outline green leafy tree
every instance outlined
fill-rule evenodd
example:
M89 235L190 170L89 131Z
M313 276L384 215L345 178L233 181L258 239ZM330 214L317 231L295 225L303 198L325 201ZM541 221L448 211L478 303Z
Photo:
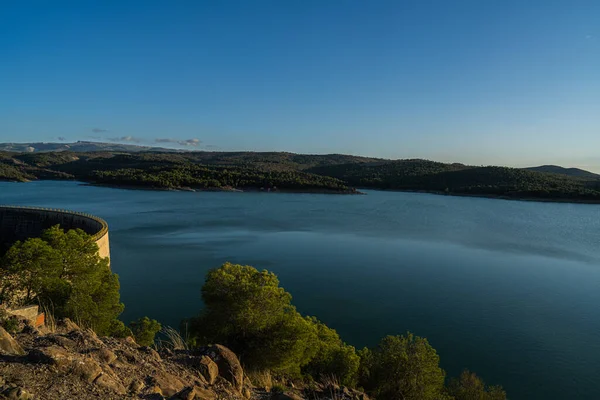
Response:
M310 320L316 328L318 337L318 349L315 355L302 371L309 374L314 378L336 377L342 385L355 386L360 362L360 358L357 354L354 347L346 344L342 341L337 332L316 319L313 316Z
M439 366L439 357L434 349L429 344L426 339L408 333L404 336L388 336L382 339L378 346L374 350L361 350L361 385L378 399L433 400L444 398L444 385L445 373Z
M122 313L124 306L120 301L118 276L109 269L108 259L99 257L97 245L88 234L80 229L65 231L56 226L44 231L42 238L33 238L14 244L3 257L0 274L2 281L2 301L8 304L16 304L39 303L53 311L56 317L68 317L85 326L90 326L99 334L106 335L115 334L122 335L126 333L124 324L116 319Z
M291 295L279 286L279 281L274 273L266 271L259 271L252 267L226 263L219 268L209 271L202 292L205 308L200 316L189 321L189 332L195 344L221 343L231 348L239 356L242 361L256 369L266 369L293 374L299 374L301 366L306 365L316 352L317 332L312 321L302 317L291 304Z
M501 386L488 386L474 373L466 370L461 373L460 378L453 378L448 385L449 393L456 400L506 400L506 393Z
M60 260L56 251L42 239L33 238L23 242L17 242L7 251L2 260L2 267L0 271L0 280L1 288L0 297L3 303L9 306L18 306L29 304L39 297L45 298L49 297L51 292L57 291L61 285L58 275Z
M129 326L137 343L143 346L151 346L154 342L156 334L160 331L162 327L160 323L153 319L146 317L142 317L137 320L130 323Z

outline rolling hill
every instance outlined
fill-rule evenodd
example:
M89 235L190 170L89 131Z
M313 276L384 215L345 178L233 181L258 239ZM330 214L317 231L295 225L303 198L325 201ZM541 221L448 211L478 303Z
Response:
M478 167L455 163L449 164L420 159L388 160L339 154L319 155L307 155L282 152L175 152L141 151L134 152L110 151L78 152L67 150L55 152L0 152L0 180L21 181L40 179L68 179L113 186L160 189L281 190L301 192L356 193L355 188L432 192L453 195L468 195L556 201L600 202L600 181L599 176L586 171L549 166L524 169L492 166Z
M532 171L565 175L575 177L589 178L596 179L600 179L600 175L584 170L577 168L565 168L560 166L554 165L542 165L544 166L532 167L524 168L524 169Z

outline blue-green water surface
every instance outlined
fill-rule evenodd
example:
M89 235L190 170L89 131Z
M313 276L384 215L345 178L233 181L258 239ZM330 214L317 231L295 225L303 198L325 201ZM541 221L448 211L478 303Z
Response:
M196 314L201 307L200 290L206 271L228 261L276 271L300 312L315 315L338 331L346 341L358 347L375 345L381 336L409 331L428 338L440 355L442 365L452 376L469 367L490 383L503 384L511 399L600 399L600 205L538 203L372 191L364 196L293 194L134 191L88 186L72 182L45 181L29 183L0 183L0 204L56 207L92 213L109 221L113 270L120 275L122 299L126 303L125 322L146 315L177 327L179 319Z

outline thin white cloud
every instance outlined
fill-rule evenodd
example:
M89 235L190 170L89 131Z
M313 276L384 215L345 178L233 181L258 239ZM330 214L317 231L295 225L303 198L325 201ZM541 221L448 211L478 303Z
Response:
M142 142L142 139L136 137L130 136L121 136L123 137L118 137L108 138L106 139L112 142L129 142L138 143Z
M180 146L195 147L199 146L202 142L198 139L197 138L187 139L162 138L161 138L154 139L156 143L170 143L180 145Z

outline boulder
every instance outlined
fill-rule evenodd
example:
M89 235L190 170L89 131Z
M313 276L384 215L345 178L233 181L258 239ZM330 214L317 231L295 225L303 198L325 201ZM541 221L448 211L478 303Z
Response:
M20 356L25 354L24 350L4 328L0 327L0 354L8 355L13 356Z
M163 360L162 359L158 352L152 348L147 346L143 346L138 349L140 352L145 354L149 356L150 360L157 361L155 362L160 362Z
M74 356L66 350L61 347L52 345L52 346L45 347L37 349L34 349L29 352L28 359L33 362L40 363L49 364L54 365L58 367L62 367L70 364L74 361Z
M104 347L104 344L97 336L92 330L88 329L86 330L72 331L68 334L68 338L74 341L80 346L87 348L99 348Z
M111 351L105 348L101 348L99 349L94 349L91 353L93 356L101 362L108 364L112 364L117 358L117 356Z
M216 394L216 393L209 389L200 388L195 386L195 390L196 396L195 400L215 400L218 398Z
M90 383L94 382L102 373L102 369L94 360L90 359L80 359L73 362L73 372L87 382Z
M129 387L129 391L135 394L139 393L144 389L145 385L142 381L138 379L134 379L130 384Z
M101 374L94 380L94 384L108 389L120 395L124 395L128 392L118 379L107 374Z
M196 393L194 388L192 387L186 387L179 392L174 395L170 397L170 400L194 400L196 397Z
M163 371L158 371L152 378L155 384L159 388L163 396L168 397L172 396L176 394L185 388L185 386L180 379L173 375Z
M229 349L224 346L218 344L209 347L205 352L218 366L219 376L230 382L237 391L241 392L243 385L244 376L242 367L236 355Z
M198 362L198 368L200 373L206 380L208 384L213 385L215 382L219 374L219 369L216 363L212 359L207 356L202 356Z
M47 335L46 337L52 342L66 349L71 349L76 347L76 343L72 340L63 335L58 335L54 334L56 335Z

